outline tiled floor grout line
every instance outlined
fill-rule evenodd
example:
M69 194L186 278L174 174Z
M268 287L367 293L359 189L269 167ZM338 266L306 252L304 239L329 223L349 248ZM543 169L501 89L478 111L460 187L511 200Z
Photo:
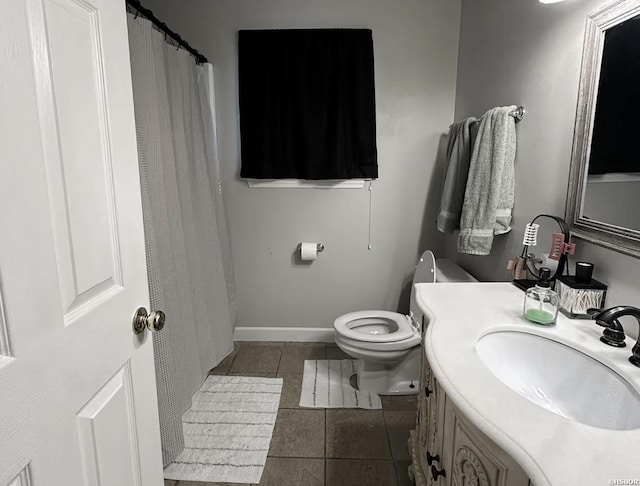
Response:
M232 352L233 356L232 357L231 362L228 367L226 371L225 376L228 376L232 368L234 362L237 356L237 353L234 346L234 350Z
M327 486L328 479L327 460L327 452L328 448L327 435L327 410L325 407L324 412L324 486ZM328 359L328 347L325 342L324 351L324 355L325 359ZM304 374L304 369L303 372Z
M399 485L399 481L398 472L395 459L393 456L393 450L388 426L387 422L387 418L384 412L384 409L382 409L383 421L385 429L389 451L393 465L393 469L396 482L397 485Z
M387 457L383 458L369 457L325 457L325 459L338 460L358 461L362 461L369 462L367 461L384 462L397 462L391 458ZM268 458L291 459L323 459L323 457L297 456L275 455L269 455Z
M324 468L325 466L324 482L325 486L327 486L327 452L328 448L327 435L327 409L324 409ZM325 350L326 352L326 348L325 346Z
M278 364L276 368L276 377L280 371L280 364L281 366L283 352L284 346L278 346L280 354L278 360Z
M323 457L318 457L298 456L288 456L272 455L267 456L271 458L286 459L299 459L312 460L316 460L323 459Z

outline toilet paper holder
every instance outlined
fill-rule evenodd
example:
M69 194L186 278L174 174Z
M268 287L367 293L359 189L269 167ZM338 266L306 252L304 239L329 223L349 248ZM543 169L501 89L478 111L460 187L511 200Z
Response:
M321 243L319 243L315 246L317 247L317 252L319 253L324 251L325 247L325 245ZM298 243L297 248L297 250L298 254L301 250L301 247L302 243Z

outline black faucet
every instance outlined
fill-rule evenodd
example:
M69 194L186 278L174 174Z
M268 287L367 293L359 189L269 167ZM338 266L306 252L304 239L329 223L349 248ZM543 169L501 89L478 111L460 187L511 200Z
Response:
M625 336L623 328L617 318L628 315L635 317L640 327L640 309L632 306L617 306L612 308L603 310L595 309L588 309L587 311L595 320L597 324L605 327L601 341L609 345L617 347L625 347ZM628 360L636 366L640 368L640 335L638 341L632 349L632 355Z

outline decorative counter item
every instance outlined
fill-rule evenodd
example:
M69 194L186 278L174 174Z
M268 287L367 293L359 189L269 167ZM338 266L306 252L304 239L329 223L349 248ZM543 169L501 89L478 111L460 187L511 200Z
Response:
M591 282L594 266L591 262L577 262L575 269L575 275L576 281L581 283L588 284Z
M532 323L545 326L553 326L556 322L558 311L558 296L551 288L551 271L547 268L541 268L538 280L535 286L526 290L523 309L523 316Z
M525 291L535 285L539 277L542 268L548 268L550 272L550 282L554 281L556 277L563 274L568 256L574 254L575 244L570 241L571 237L567 223L560 217L552 215L540 214L526 225L523 241L523 249L520 256L509 261L507 268L511 271L514 285ZM546 247L550 239L551 247ZM543 245L537 245L540 240Z
M587 309L591 308L596 309L603 309L605 301L607 286L593 278L586 282L575 276L559 276L556 281L555 289L560 299L560 311L568 317L572 318L591 319L591 316L587 313Z

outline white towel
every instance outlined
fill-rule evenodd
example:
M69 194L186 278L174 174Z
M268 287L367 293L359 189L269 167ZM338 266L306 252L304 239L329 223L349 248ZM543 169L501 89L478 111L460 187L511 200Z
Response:
M511 212L514 204L516 139L515 119L509 115L517 107L508 106L491 109L482 117L471 160L463 205L458 242L458 252L476 255L489 255L492 246L494 235L503 234L510 231Z
M477 128L475 123L476 119L472 117L450 125L449 138L446 155L446 164L445 175L443 183L440 209L437 220L437 229L443 233L452 233L459 228L465 193L474 138Z

